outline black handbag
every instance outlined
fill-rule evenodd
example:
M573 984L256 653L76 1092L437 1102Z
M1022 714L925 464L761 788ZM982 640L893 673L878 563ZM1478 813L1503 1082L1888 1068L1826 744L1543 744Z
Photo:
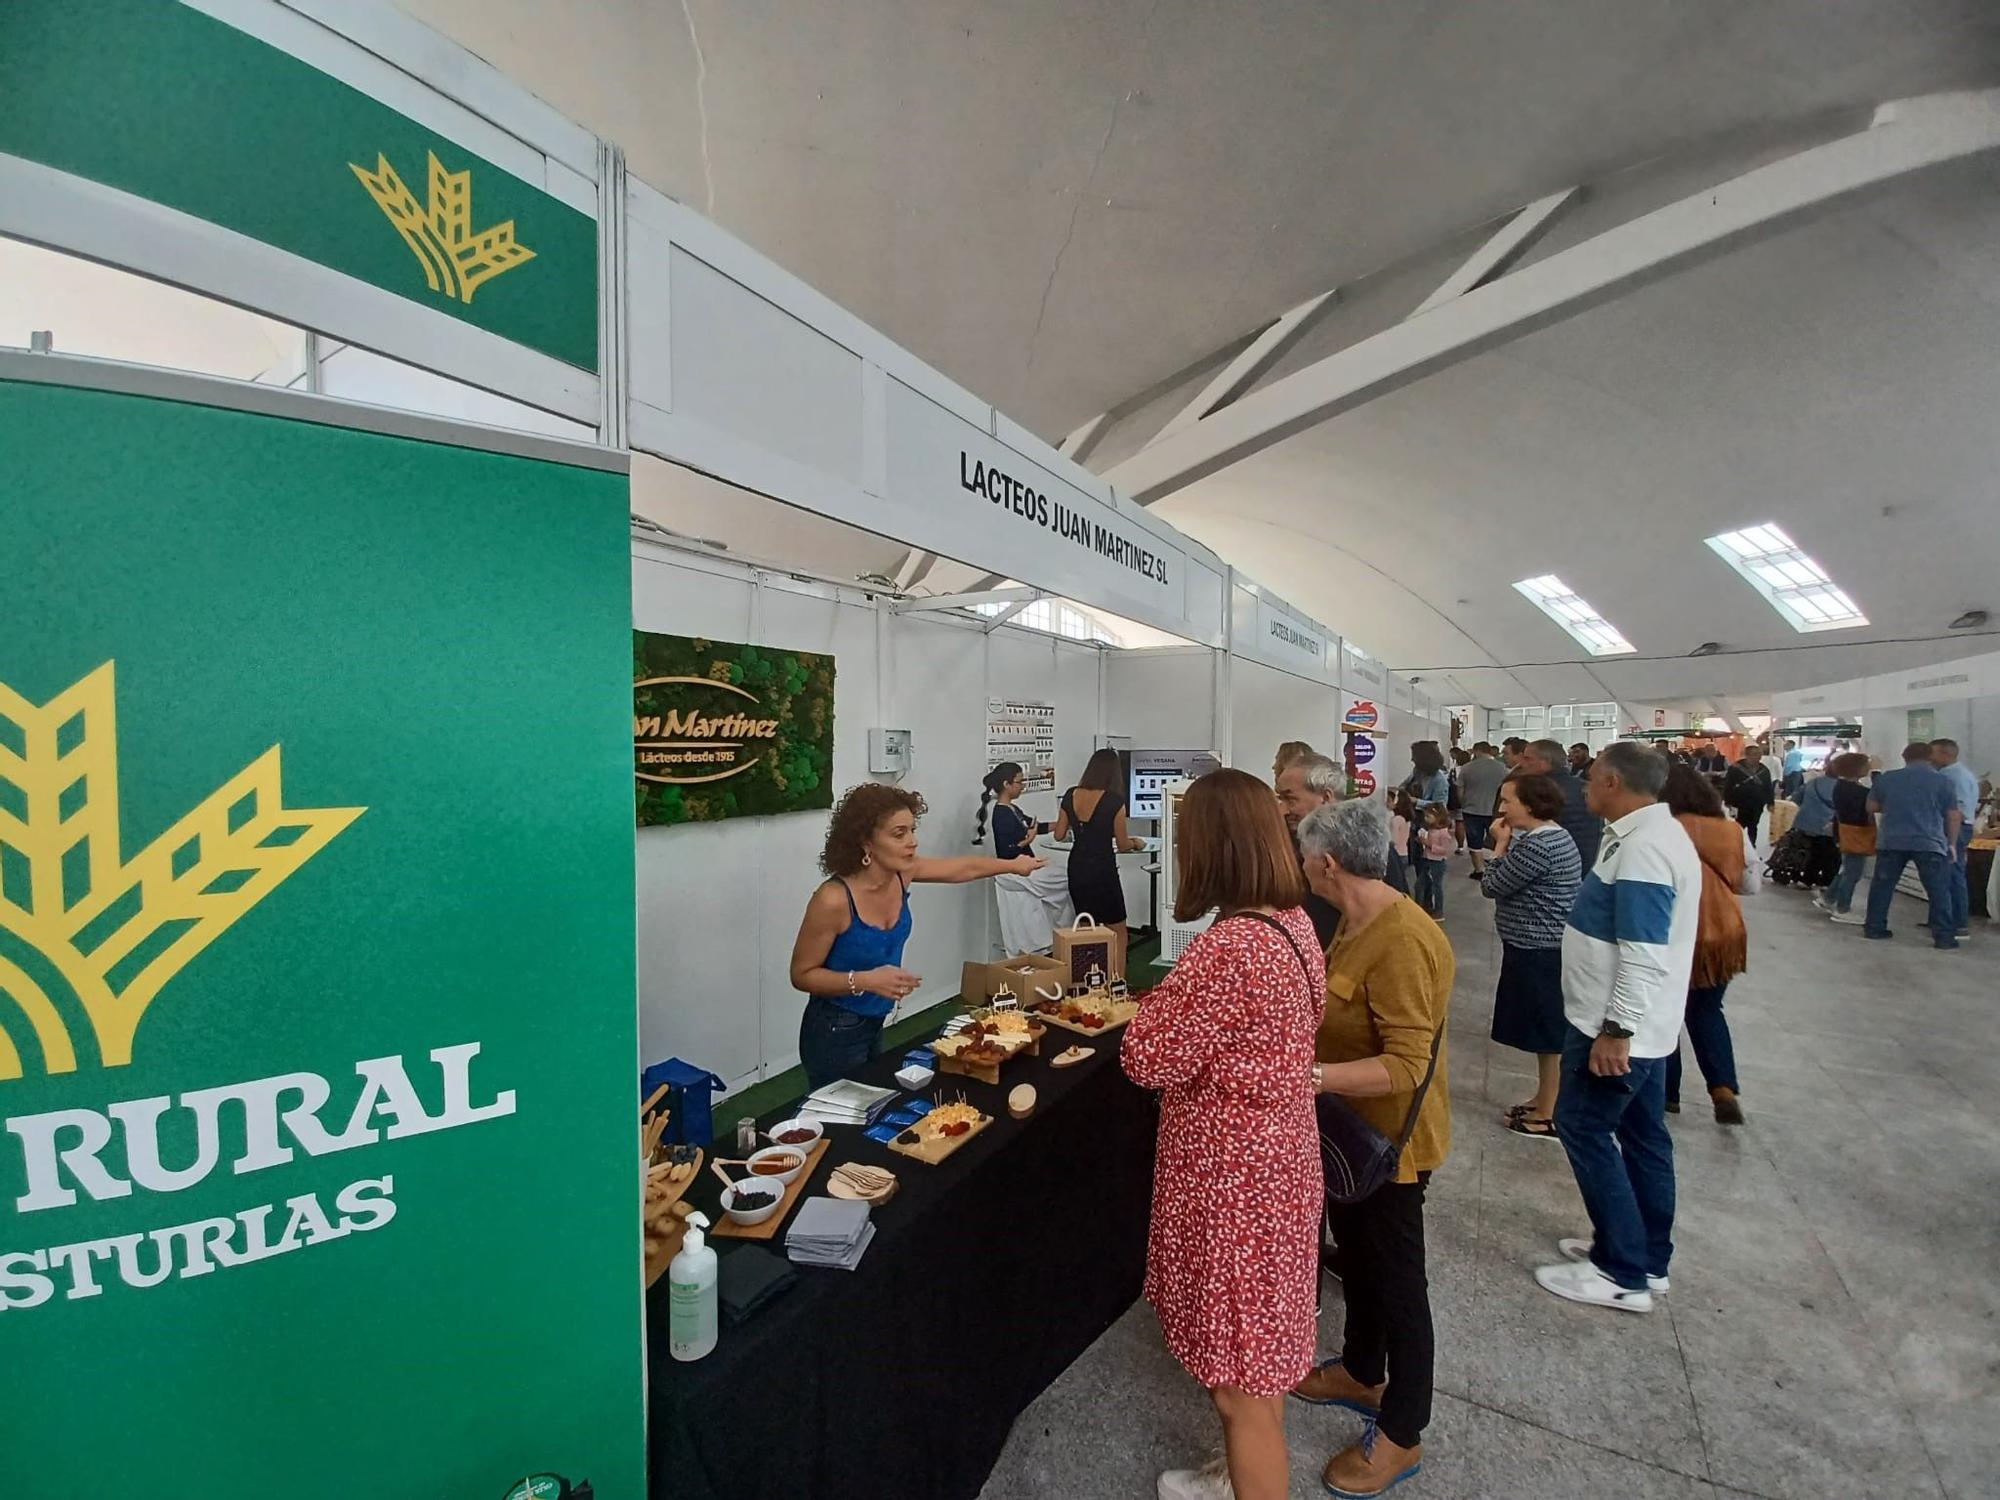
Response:
M1435 1072L1444 1029L1441 1024L1434 1035L1427 1071L1416 1092L1397 1141L1391 1141L1337 1095L1321 1093L1314 1098L1326 1195L1329 1202L1345 1205L1362 1201L1396 1177L1400 1158L1411 1136ZM1275 929L1292 948L1309 981L1322 984L1289 932L1277 921L1260 913L1242 913Z

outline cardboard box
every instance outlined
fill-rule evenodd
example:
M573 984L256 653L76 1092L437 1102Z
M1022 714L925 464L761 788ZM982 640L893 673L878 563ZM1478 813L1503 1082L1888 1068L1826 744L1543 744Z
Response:
M1080 919L1077 925L1054 929L1052 953L1066 984L1087 983L1093 970L1099 972L1106 981L1125 976L1125 948L1117 930Z
M1038 986L1061 993L1066 976L1066 968L1051 957L1035 954L1023 954L988 963L968 962L963 965L960 996L967 1006L983 1006L994 993L1004 989L1012 993L1025 1006L1037 1000L1033 990Z

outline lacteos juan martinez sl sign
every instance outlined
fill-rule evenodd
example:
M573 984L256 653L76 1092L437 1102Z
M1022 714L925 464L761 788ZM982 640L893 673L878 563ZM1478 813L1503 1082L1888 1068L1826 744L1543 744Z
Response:
M834 658L818 654L634 630L633 744L637 820L640 825L663 825L831 807Z

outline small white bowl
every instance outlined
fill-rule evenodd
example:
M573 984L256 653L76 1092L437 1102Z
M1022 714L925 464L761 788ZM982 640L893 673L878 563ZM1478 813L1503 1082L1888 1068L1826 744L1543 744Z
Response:
M916 1091L925 1088L932 1082L936 1075L935 1070L915 1064L911 1064L899 1069L894 1076L899 1084L907 1091Z
M802 1149L795 1146L783 1145L767 1147L752 1153L746 1162L749 1169L745 1181L765 1183L783 1187L794 1181L804 1169L808 1148ZM795 1164L788 1170L780 1172L758 1173L755 1168L760 1161L769 1161L781 1157L790 1157Z
M771 1218L783 1206L784 1188L774 1179L751 1178L732 1185L723 1192L721 1202L727 1218L738 1225L748 1227L760 1224ZM771 1200L764 1208L744 1210L735 1206L738 1195L759 1190L771 1194Z
M766 1134L773 1146L783 1146L807 1155L813 1150L825 1132L822 1121L802 1117L779 1121ZM779 1139L784 1134L798 1131L807 1131L810 1138L798 1142L786 1142Z

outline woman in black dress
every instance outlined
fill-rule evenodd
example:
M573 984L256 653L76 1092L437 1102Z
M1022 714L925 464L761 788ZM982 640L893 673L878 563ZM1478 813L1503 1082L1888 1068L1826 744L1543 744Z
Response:
M1079 916L1089 912L1100 924L1118 930L1117 952L1123 954L1127 939L1127 911L1116 865L1116 854L1144 848L1143 841L1127 836L1126 798L1121 788L1121 765L1117 752L1106 747L1093 753L1078 784L1063 795L1053 835L1059 840L1074 834L1067 869L1072 901Z

